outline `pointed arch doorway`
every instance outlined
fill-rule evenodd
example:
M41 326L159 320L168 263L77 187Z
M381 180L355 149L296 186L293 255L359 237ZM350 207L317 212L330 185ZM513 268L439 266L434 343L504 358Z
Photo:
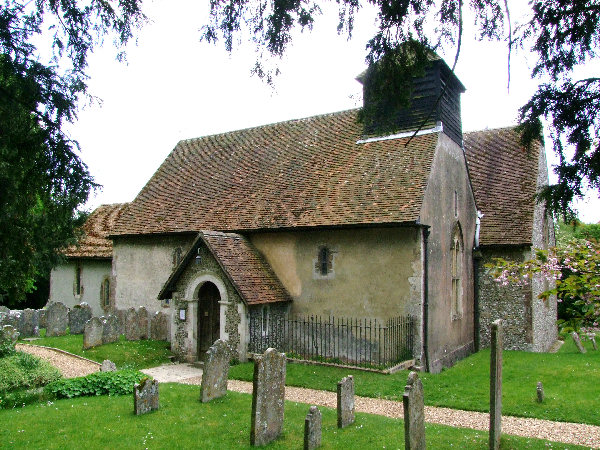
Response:
M202 285L198 291L198 314L197 327L198 359L203 359L205 353L210 347L220 336L220 307L219 303L221 299L220 293L218 288L214 283L207 281Z

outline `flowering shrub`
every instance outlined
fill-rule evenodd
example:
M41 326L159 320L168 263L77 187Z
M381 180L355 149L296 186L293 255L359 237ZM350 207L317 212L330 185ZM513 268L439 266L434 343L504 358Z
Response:
M541 293L539 297L546 301L551 295L556 295L559 303L559 325L565 331L579 330L581 326L597 326L600 321L600 243L583 240L574 240L565 246L552 248L548 250L536 250L533 258L521 263L495 258L495 264L487 264L490 274L494 277L495 281L503 285L514 284L525 284L529 282L533 274L540 274L547 279L553 281L554 287Z

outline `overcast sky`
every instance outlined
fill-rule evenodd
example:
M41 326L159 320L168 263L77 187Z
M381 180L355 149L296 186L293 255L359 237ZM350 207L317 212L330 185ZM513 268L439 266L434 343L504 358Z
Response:
M100 204L132 201L179 140L358 107L362 101L362 89L355 77L365 69L365 44L374 32L374 15L365 9L357 18L353 40L336 35L337 17L333 14L322 16L313 31L298 34L279 66L282 71L274 90L249 72L256 58L252 44L243 42L230 56L221 44L216 46L199 42L200 26L206 22L208 3L195 0L145 1L145 11L151 21L137 35L137 45L128 46L128 64L115 61L115 50L108 42L91 57L89 71L89 92L103 101L82 107L77 123L70 128L70 135L81 143L82 157L97 182L104 186L88 203L87 208L94 208ZM534 93L536 84L529 76L532 59L523 54L512 54L510 91L507 90L507 50L503 43L475 42L472 24L465 22L467 26L456 73L467 89L462 98L463 129L467 131L506 126L516 123L518 108ZM587 222L600 220L600 209L593 204L582 204L579 215ZM444 56L450 66L454 60L454 49Z

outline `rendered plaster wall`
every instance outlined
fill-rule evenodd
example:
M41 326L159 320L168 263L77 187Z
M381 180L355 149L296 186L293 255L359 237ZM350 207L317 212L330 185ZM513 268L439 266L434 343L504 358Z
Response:
M533 340L532 350L538 352L548 351L558 337L557 316L557 301L556 296L552 296L545 301L538 298L539 294L553 287L553 283L540 275L533 278L532 283L532 318ZM534 249L547 249L555 245L555 239L553 222L543 203L536 202L534 210L533 233L532 240ZM548 184L548 174L545 153L542 147L539 159L537 185L539 189Z
M114 281L114 304L116 308L125 310L131 307L145 306L152 313L162 310L161 302L157 300L158 294L174 268L173 255L177 248L181 246L183 255L189 249L194 239L194 235L176 235L174 236L150 236L118 237L113 240L113 254L112 273Z
M343 229L268 233L257 233L250 236L251 243L261 252L293 299L290 309L292 316L320 315L326 317L386 320L390 318L409 314L415 317L415 325L413 354L419 358L421 350L420 326L422 309L422 276L421 227L408 227ZM332 253L331 272L322 277L318 269L318 254L321 247L327 247Z
M431 372L438 372L444 367L450 366L474 350L474 303L473 264L472 253L476 224L476 206L469 179L463 149L441 132L433 162L421 212L420 223L430 228L427 243L427 298L428 302L427 347L428 366ZM457 224L460 225L463 246L460 279L462 290L458 316L452 312L452 267L451 255L452 241Z
M246 360L247 343L246 316L246 307L228 278L212 255L205 246L201 245L198 250L199 260L193 259L186 268L180 277L176 285L176 291L173 295L174 303L174 338L172 342L172 351L183 360L194 361L198 359L198 291L205 282L213 282L220 291L220 339L227 341L235 359ZM185 320L180 320L179 312L182 308L187 311Z
M250 241L264 256L293 299L291 310L292 314L305 315L313 314L327 316L386 319L400 315L418 313L421 296L421 282L420 231L418 227L376 228L326 230L251 234ZM318 270L318 254L321 247L327 247L332 253L331 272L323 277Z
M59 265L51 271L49 301L52 302L61 302L70 308L82 302L88 303L92 309L93 316L101 316L105 313L101 306L101 288L103 281L111 276L111 260L95 260L87 259L73 260L71 259ZM81 295L76 295L75 283L76 281L76 271L78 264L81 269Z
M486 264L493 264L493 258L501 258L512 261L522 261L530 257L529 247L516 247L503 246L481 248L481 258L479 264L478 284L479 306L479 344L480 348L490 347L490 331L491 323L498 319L503 319L504 348L510 350L519 350L530 351L534 349L533 342L534 338L532 321L532 285L519 286L512 284L504 286L496 282L487 272Z

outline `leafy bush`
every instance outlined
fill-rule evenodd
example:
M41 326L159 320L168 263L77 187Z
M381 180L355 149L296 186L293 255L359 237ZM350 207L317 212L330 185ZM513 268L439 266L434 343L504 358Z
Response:
M82 396L117 395L125 395L133 393L134 384L140 382L146 375L140 372L132 370L123 370L112 372L96 372L86 376L68 379L62 379L54 382L46 386L46 392L47 392L59 398L70 398Z
M60 371L49 364L49 363L35 356L21 352L17 352L14 354L0 359L0 396L3 396L6 392L21 389L40 387L58 379L61 377Z

